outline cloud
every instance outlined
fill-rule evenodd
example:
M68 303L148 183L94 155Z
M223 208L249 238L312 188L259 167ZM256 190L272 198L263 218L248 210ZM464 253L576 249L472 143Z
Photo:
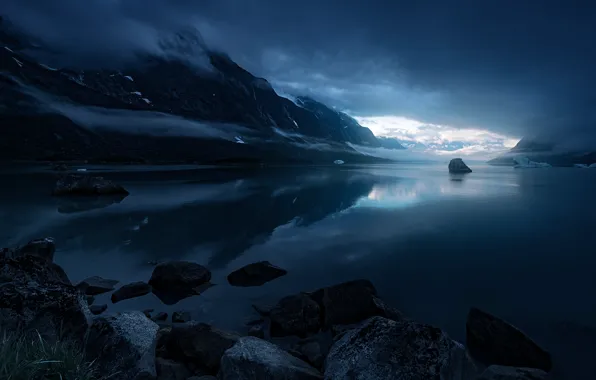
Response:
M573 147L595 144L596 96L591 86L596 80L592 62L596 59L594 16L596 5L588 2L569 4L553 0L537 2L515 1L432 0L425 2L372 0L368 1L213 0L90 0L83 2L75 0L3 0L0 11L59 51L67 52L74 62L115 62L133 58L141 52L163 52L163 35L189 26L199 29L206 45L228 52L232 58L255 74L266 77L280 92L306 94L359 117L398 116L420 121L424 124L491 131L506 136L543 135Z

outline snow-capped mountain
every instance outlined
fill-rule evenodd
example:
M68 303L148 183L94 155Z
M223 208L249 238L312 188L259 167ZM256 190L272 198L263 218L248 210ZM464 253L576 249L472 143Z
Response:
M304 98L300 105L277 94L266 79L253 76L222 53L207 50L199 37L188 30L164 39L163 46L168 55L145 55L136 64L120 70L82 70L47 66L28 53L27 38L4 26L0 18L0 125L2 136L0 140L0 159L27 159L121 161L234 162L306 162L343 160L348 162L373 160L351 148L347 143L371 146L380 146L370 130L359 125L355 120L316 101Z

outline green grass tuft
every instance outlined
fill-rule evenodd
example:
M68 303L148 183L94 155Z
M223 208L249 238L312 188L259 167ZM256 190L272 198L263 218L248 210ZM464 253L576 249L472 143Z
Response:
M54 343L49 343L43 340L39 334L33 338L13 333L3 332L0 337L0 380L96 380L94 363L85 361L84 352L71 342L63 341L58 341Z

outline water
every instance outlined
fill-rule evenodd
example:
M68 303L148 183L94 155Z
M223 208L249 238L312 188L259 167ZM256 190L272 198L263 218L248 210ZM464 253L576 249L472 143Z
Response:
M474 166L474 173L463 177L449 176L444 165L401 164L388 166L285 168L268 169L158 168L89 167L124 184L132 194L118 204L107 201L71 201L49 197L56 174L37 168L3 170L0 194L0 246L13 246L37 237L54 236L57 242L56 262L63 266L74 283L94 274L127 282L149 280L153 266L150 262L180 259L196 261L211 268L215 287L170 307L161 303L153 294L111 305L108 295L98 297L97 303L108 303L111 311L152 308L158 311L192 310L195 318L240 331L246 321L254 317L250 304L267 302L289 294L357 278L370 278L386 301L413 318L444 328L454 339L465 341L465 317L470 306L480 307L519 326L553 354L560 378L593 378L589 360L596 354L596 251L596 170L562 168L517 170L506 167ZM258 288L234 288L226 284L225 276L238 267L264 259L288 270L290 274Z

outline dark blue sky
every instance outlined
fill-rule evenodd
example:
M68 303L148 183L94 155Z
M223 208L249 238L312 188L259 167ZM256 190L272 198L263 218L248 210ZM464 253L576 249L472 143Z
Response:
M487 128L493 131L517 136L553 134L566 136L571 144L596 144L596 89L595 61L596 57L596 3L586 1L438 0L434 1L328 0L287 1L283 0L87 0L4 0L0 6L1 13L63 51L73 60L99 61L127 57L140 50L156 51L163 32L191 25L198 27L207 43L225 51L246 68L268 79L283 93L310 93L331 104L361 116L396 115L432 123L463 127Z

